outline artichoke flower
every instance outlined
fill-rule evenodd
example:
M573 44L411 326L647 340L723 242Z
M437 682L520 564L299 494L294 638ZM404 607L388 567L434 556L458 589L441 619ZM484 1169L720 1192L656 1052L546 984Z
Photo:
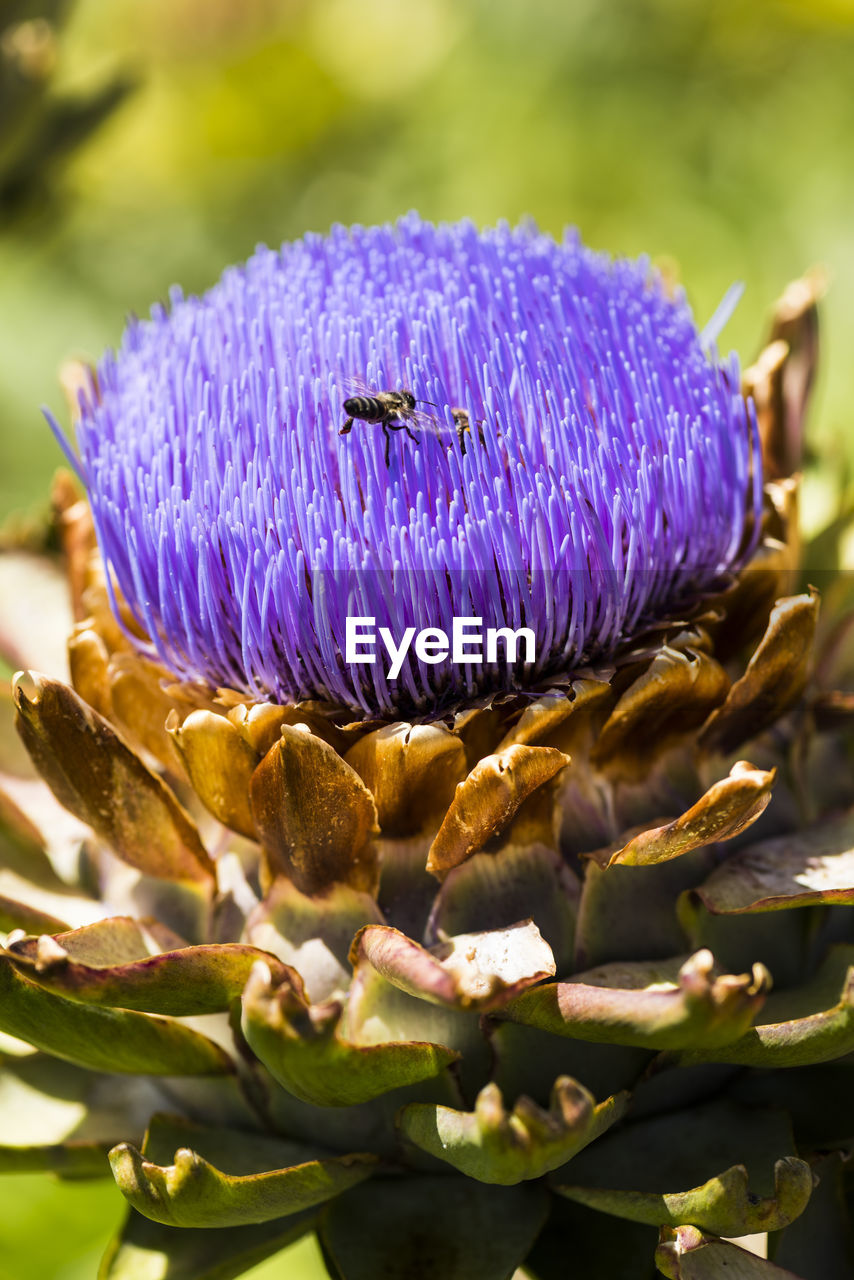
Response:
M65 1177L112 1175L131 1208L101 1267L102 1280L225 1280L315 1230L331 1277L482 1279L608 1277L841 1277L852 1274L846 1205L854 1028L854 794L848 762L852 668L845 582L830 583L827 622L812 587L798 594L797 465L816 352L816 281L798 281L778 304L770 342L744 376L714 349L719 320L700 336L687 305L646 262L613 261L523 228L432 227L411 215L393 227L342 230L256 255L199 299L180 296L129 327L119 352L69 376L77 445L64 444L81 484L61 473L53 506L71 595L70 682L30 669L13 682L18 735L3 736L0 806L0 1169L51 1169ZM34 606L4 612L2 647L21 665L57 651L60 571L21 551L0 558L0 581ZM344 435L344 400L396 395L398 417L359 416ZM767 1232L771 1262L732 1240Z

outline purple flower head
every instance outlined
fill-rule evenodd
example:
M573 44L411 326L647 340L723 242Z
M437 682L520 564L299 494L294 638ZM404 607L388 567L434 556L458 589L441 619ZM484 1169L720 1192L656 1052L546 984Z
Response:
M411 214L392 226L342 228L256 254L198 299L172 292L171 305L129 325L118 353L107 353L98 369L99 402L83 406L77 441L102 552L126 601L162 662L177 674L282 702L321 697L369 713L429 711L483 691L527 687L610 651L639 628L714 586L743 557L746 528L759 512L760 480L753 415L740 396L737 362L720 363L703 348L686 302L668 296L647 261L610 260L585 249L571 233L560 244L529 225L480 232L469 222L434 227ZM501 641L491 662L465 663L410 646L395 680L378 634L385 627L398 645L411 627L451 630L453 617L481 619L479 630L528 627L536 636L534 659L521 642L514 662ZM416 398L415 416L391 415L387 424L357 418L346 436L344 399L405 390ZM347 660L346 618L374 618L375 662Z

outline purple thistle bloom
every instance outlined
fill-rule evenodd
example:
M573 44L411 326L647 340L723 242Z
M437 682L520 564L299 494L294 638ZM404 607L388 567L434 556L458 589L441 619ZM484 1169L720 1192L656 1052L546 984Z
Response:
M718 362L704 350L685 299L668 297L647 261L612 260L583 248L573 233L560 244L529 225L478 232L470 222L435 227L410 214L394 226L337 228L273 250L262 248L200 298L171 294L171 308L129 325L118 354L107 353L98 369L99 402L84 406L78 432L81 474L88 488L101 548L120 589L163 663L182 677L231 687L265 700L327 699L371 714L434 709L484 690L523 688L611 651L641 627L711 588L742 559L749 519L757 528L761 483L754 417L740 396L737 361ZM452 617L480 617L483 628L529 626L536 634L536 660L463 665L420 660L410 648L397 681L390 680L382 647L374 664L344 661L347 616L371 617L399 642L407 627L451 629ZM418 442L395 430L386 467L382 425L356 420L350 435L340 436L346 397L411 389L421 416L409 424ZM472 429L460 439L451 411L467 411Z

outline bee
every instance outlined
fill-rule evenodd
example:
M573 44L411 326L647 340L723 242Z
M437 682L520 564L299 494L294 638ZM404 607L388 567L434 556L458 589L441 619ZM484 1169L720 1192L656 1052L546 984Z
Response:
M470 433L471 429L470 417L466 409L457 407L451 409L451 414L457 429L458 438L462 455L465 456L466 450L466 433ZM477 421L476 425L481 445L485 443L485 438L482 421Z
M398 392L383 391L370 395L359 395L344 399L343 410L348 416L338 435L346 435L351 431L356 419L381 425L385 439L384 455L386 466L390 466L390 431L405 430L410 439L418 444L419 440L408 424L417 418L415 410L416 400L411 391L404 389Z

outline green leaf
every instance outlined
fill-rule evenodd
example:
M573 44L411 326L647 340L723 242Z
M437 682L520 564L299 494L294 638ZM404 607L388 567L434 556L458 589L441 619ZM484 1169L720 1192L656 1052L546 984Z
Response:
M379 837L376 842L381 866L381 874L378 903L384 919L394 919L397 926L410 937L423 938L428 918L435 901L437 886L435 878L426 869L426 859L431 837L427 835L404 838Z
M191 1146L195 1152L211 1163L231 1174L242 1175L262 1173L326 1157L331 1153L316 1143L297 1141L264 1131L251 1131L240 1125L199 1123L174 1114L159 1112L150 1117L140 1149L148 1161L167 1166L177 1148Z
M778 1229L799 1216L809 1199L813 1183L809 1165L794 1156L791 1135L780 1113L747 1110L725 1102L715 1102L638 1121L600 1139L551 1180L557 1191L580 1204L638 1222L675 1226L688 1223L715 1234L733 1236ZM768 1177L773 1163L773 1180Z
M560 1185L557 1190L580 1203L600 1211L628 1218L633 1221L674 1226L686 1221L698 1224L704 1229L734 1236L778 1229L801 1213L812 1190L812 1175L806 1162L788 1156L775 1164L775 1195L763 1200L750 1189L744 1165L732 1166L701 1185L682 1192L648 1193L585 1188L574 1185Z
M810 1016L817 1012L831 1007L838 1001L840 990L845 987L849 972L854 965L854 944L840 943L829 948L817 970L808 980L782 990L772 990L768 996L763 1011L762 1024L780 1023Z
M127 1207L109 1175L109 1164L104 1156L108 1177L70 1180L43 1173L3 1174L0 1180L3 1208L0 1224L0 1276L5 1280L58 1280L65 1272L65 1280L91 1280L97 1271L98 1257L110 1237L117 1229Z
M711 848L703 847L667 862L640 867L620 866L604 869L593 859L586 860L576 930L576 969L583 970L614 961L643 961L682 954L686 950L685 934L676 915L675 905L680 893L701 883L714 863ZM637 910L641 901L644 910Z
M0 1029L29 1043L49 1054L97 1070L135 1074L176 1075L205 1075L231 1072L233 1066L225 1052L205 1036L179 1023L130 1011L94 1008L56 995L37 985L19 973L8 953L0 953Z
M253 1132L266 1121L265 1101L257 1087L257 1076L261 1070L259 1063L255 1073L242 1078L235 1072L225 1075L193 1076L174 1076L165 1081L152 1080L159 1096L153 1105L149 1105L145 1117L145 1122L134 1137L141 1136L153 1112L162 1110L164 1094L168 1101L169 1107L176 1112L202 1121L206 1124ZM133 1092L135 1096L139 1086L135 1083ZM279 1126L275 1126L279 1132L288 1131ZM264 1121L259 1121L259 1113L265 1116Z
M371 1182L334 1201L323 1217L320 1232L328 1264L337 1280L470 1280L506 1280L525 1259L548 1212L548 1196L540 1184L498 1189L452 1176L410 1177Z
M484 1025L477 1011L431 1002L413 995L388 981L370 963L359 963L349 990L345 1016L347 1037L359 1046L409 1042L425 1042L442 1046L460 1055L454 1069L456 1078L468 1097L472 1097L489 1076L491 1051L484 1033ZM554 1072L548 1083L550 1089L555 1076Z
M555 1082L549 1110L543 1110L525 1096L518 1098L510 1114L505 1110L500 1090L492 1083L479 1092L473 1113L416 1102L403 1108L398 1120L401 1132L421 1149L483 1183L510 1185L539 1177L563 1165L623 1115L629 1095L611 1098L597 1106L591 1093L565 1075Z
M764 1022L748 1030L739 1040L714 1050L689 1050L680 1055L679 1063L688 1064L704 1061L739 1064L763 1068L796 1067L829 1061L854 1051L854 946L841 945L831 949L819 971L809 982L770 996Z
M83 1003L178 1016L200 1015L226 1011L242 992L254 963L262 958L276 972L280 971L273 957L255 947L237 944L200 945L153 954L139 924L125 917L116 917L73 931L23 940L9 948L9 957L18 970L40 986Z
M575 1039L656 1049L726 1044L742 1035L763 1005L769 975L758 965L750 975L713 977L713 959L709 951L701 951L680 965L679 959L659 964L635 962L606 965L562 983L544 985L522 993L496 1015L500 1018L522 1023L553 1034Z
M354 936L365 924L382 922L383 916L373 897L342 883L334 883L321 894L305 895L286 877L278 877L265 898L249 916L244 937L253 945L273 954L303 975L308 997L312 1002L324 1000L339 990L347 990L353 973L348 958Z
M243 997L243 1031L251 1048L278 1082L300 1100L322 1106L346 1106L364 1102L389 1091L437 1075L460 1055L445 1046L421 1042L399 1042L363 1045L348 1042L338 1034L341 1006L335 1002L310 1007L304 996L301 983L293 970L289 979L274 979L268 966L260 961L250 978Z
M120 1144L110 1152L110 1162L117 1185L136 1211L164 1225L195 1228L242 1226L265 1222L316 1207L370 1176L378 1158L367 1153L317 1157L311 1148L230 1130L214 1130L157 1116L146 1139L144 1155L129 1143ZM217 1167L213 1160L228 1167L231 1173Z
M55 932L99 918L104 911L100 904L71 887L58 876L45 850L48 845L61 856L67 851L74 858L81 838L87 834L86 829L58 805L44 783L6 778L10 788L20 788L19 799L38 812L49 839L36 829L13 797L0 790L0 931L10 932L20 928L30 932Z
M505 845L498 853L477 853L448 874L437 895L428 926L429 940L506 927L526 918L532 919L553 952L557 973L572 972L572 950L579 885L577 878L554 851L541 844Z
M98 1273L98 1280L233 1280L258 1263L292 1243L314 1227L317 1217L316 1210L257 1225L227 1228L179 1229L156 1223L131 1210L119 1236L108 1249Z

